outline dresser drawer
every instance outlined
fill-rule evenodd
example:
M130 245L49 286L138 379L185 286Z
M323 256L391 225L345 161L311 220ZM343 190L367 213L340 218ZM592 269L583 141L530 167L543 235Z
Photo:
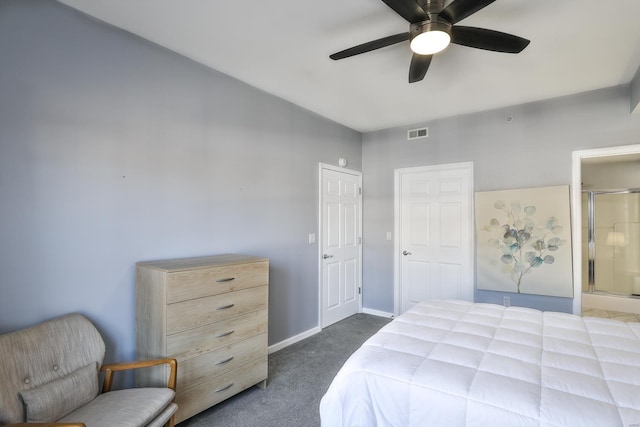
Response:
M176 415L176 423L180 422L194 414L202 411L260 382L267 378L267 357L265 356L255 361L219 376L206 383L202 383L188 390L181 392L179 388L175 400L178 405L178 411Z
M185 391L202 383L210 383L213 378L238 368L264 356L268 352L267 334L265 333L218 349L214 351L187 360L183 362L179 362L179 367L180 373L177 378L177 389L181 391Z
M170 335L209 324L229 319L244 313L259 310L268 306L268 286L262 286L237 291L173 304L167 306L167 334Z
M167 337L167 357L172 357L178 359L179 366L183 361L214 350L249 338L256 335L267 333L268 312L266 308L261 310L243 315L229 320L207 325L176 334Z
M249 288L268 284L268 261L207 268L185 271L171 272L167 278L167 304L225 293L236 290Z

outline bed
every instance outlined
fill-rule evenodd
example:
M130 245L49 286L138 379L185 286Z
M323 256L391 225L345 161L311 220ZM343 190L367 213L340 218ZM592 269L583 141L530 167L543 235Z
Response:
M323 427L354 426L606 426L640 426L640 323L626 323L608 319L581 317L569 314L454 300L429 300L414 307L384 327L351 356L336 376L321 401L320 412Z

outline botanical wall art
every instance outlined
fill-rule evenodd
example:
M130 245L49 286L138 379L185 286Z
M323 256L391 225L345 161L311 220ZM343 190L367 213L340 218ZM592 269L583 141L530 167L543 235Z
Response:
M477 289L565 297L573 297L571 236L570 217L570 199L568 186L549 187L481 192L475 193L475 204L477 243Z

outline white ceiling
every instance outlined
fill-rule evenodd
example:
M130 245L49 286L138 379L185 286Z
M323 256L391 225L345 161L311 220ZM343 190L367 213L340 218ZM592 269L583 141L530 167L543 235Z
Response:
M640 0L564 0L543 2L527 0L499 0L458 24L483 27L517 35L531 40L531 44L518 55L491 52L453 45L435 57L424 81L412 84L407 83L411 53L407 42L339 61L329 60L330 54L361 43L408 30L408 24L380 0L325 0L316 2L295 0L245 1L227 0L59 0L64 3L240 80L356 130L364 132L566 95L628 83L640 65Z

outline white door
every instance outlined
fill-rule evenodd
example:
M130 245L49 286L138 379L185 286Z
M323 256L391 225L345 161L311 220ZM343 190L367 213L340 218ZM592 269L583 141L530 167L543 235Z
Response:
M323 328L352 315L360 311L361 307L361 173L321 164L320 173L321 192L320 197L320 216L321 240L320 244L321 294L321 324Z
M416 303L426 299L437 298L473 300L473 163L468 163L454 164L396 170L396 263L396 314L401 314Z

